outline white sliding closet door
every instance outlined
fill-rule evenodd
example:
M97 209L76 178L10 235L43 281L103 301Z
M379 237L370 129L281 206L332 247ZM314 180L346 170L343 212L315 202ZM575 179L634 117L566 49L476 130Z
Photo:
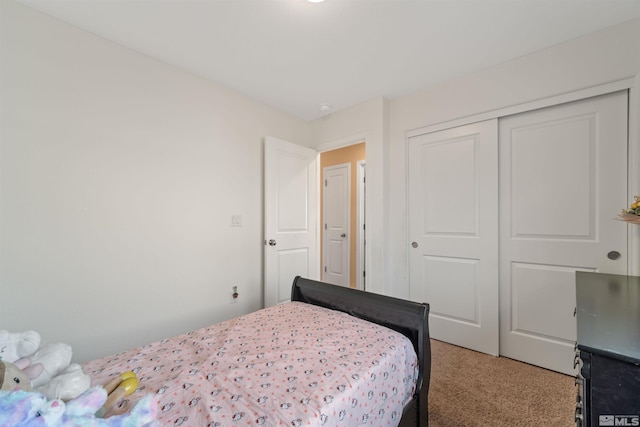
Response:
M573 354L576 337L576 326L573 314L575 305L575 271L598 271L617 274L627 274L627 225L613 219L627 203L627 92L620 92L507 117L499 121L500 164L500 354L508 357L573 375Z
M627 274L627 224L613 220L627 203L628 99L624 91L508 116L493 120L410 137L408 151L410 299L431 303L430 326L433 338L491 354L498 354L564 373L573 374L573 354L576 337L575 308L575 270Z
M498 179L497 119L418 136L409 138L409 188L410 300L430 303L430 334L434 338L494 355L498 354Z

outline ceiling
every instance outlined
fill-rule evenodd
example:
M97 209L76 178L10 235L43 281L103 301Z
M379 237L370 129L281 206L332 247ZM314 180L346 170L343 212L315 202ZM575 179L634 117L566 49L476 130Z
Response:
M310 120L379 96L392 99L444 81L504 62L627 20L640 17L640 0L327 0L323 3L313 3L303 0L19 0L57 18L225 86L305 120ZM319 110L321 104L331 105L329 112Z

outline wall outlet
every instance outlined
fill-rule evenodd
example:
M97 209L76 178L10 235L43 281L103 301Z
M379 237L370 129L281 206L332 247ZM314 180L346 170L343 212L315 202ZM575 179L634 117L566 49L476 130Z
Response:
M238 291L237 286L233 286L232 289L231 295L231 299L230 301L232 304L237 303L239 295Z

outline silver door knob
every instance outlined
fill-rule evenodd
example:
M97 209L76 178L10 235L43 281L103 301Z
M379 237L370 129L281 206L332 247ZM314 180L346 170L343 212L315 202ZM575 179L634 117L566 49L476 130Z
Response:
M414 241L414 242L411 243L411 245L413 248L417 248L418 247L418 243Z
M271 246L276 246L276 240L272 239L270 239L268 243L270 247Z

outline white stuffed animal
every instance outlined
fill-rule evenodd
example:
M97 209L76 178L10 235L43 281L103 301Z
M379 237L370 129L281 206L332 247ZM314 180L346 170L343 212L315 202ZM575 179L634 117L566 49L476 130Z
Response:
M35 389L35 390L52 399L60 399L67 401L76 398L88 389L91 384L91 379L89 375L84 374L80 365L76 363L72 363L49 382Z
M19 333L11 333L6 330L0 330L0 361L3 361L12 363L23 357L33 354L38 349L41 340L40 335L36 332L31 330Z
M72 350L70 345L63 343L54 343L45 345L34 353L31 357L31 365L42 364L44 368L43 372L37 377L30 382L35 389L48 383L61 372L68 367L71 362L72 354Z
M52 399L57 399L68 400L76 398L90 387L91 380L89 376L83 373L80 365L76 364L71 364L72 352L71 346L64 343L54 343L52 344L47 344L37 351L32 356L18 360L19 363L26 359L28 367L22 369L31 373L31 369L38 368L38 373L29 375L31 384L33 390L39 392Z

